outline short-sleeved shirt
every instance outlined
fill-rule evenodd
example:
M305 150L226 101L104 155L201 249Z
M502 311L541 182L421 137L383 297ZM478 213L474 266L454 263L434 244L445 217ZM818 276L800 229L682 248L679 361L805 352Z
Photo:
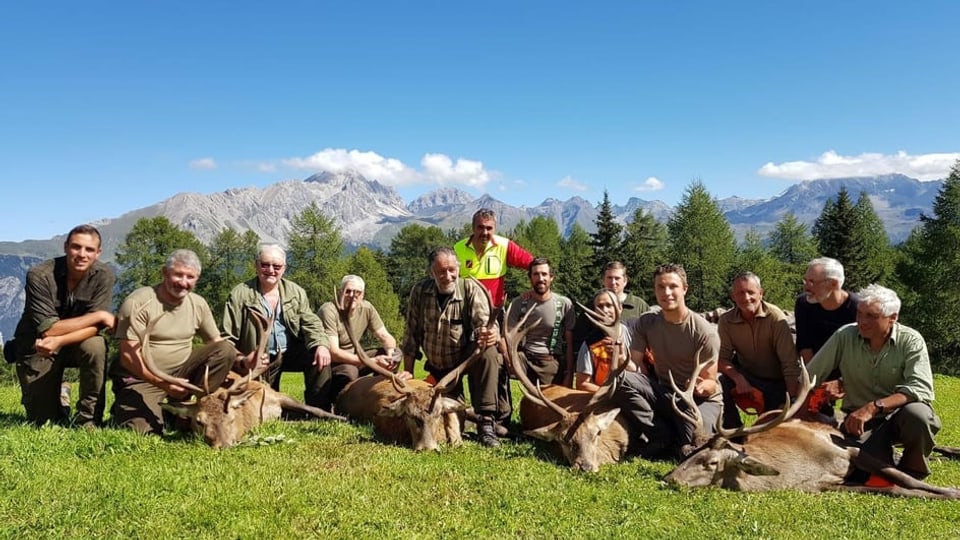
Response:
M194 293L189 293L179 305L174 306L163 304L157 294L158 287L142 287L130 294L120 307L115 335L120 339L141 342L141 337L151 322L157 321L149 335L149 351L157 368L166 373L172 373L188 359L192 351L194 337L199 335L204 342L209 342L219 338L219 331L209 306L204 298Z
M850 293L844 303L835 310L825 310L820 303L809 303L803 294L797 297L795 304L796 342L796 350L811 349L815 354L837 329L845 325L856 321L858 300L855 294Z
M689 309L687 315L680 323L672 323L666 320L662 311L648 312L633 320L626 322L632 337L631 349L642 354L647 348L653 354L655 375L662 384L669 384L671 371L677 385L683 385L685 381L698 375L693 371L698 362L717 361L720 342L715 329L700 315Z
M776 306L764 301L755 317L749 321L744 319L738 307L721 314L717 329L720 340L719 358L731 360L736 352L738 369L761 378L789 381L799 380L800 372L800 360L786 315Z
M325 332L329 340L341 350L351 353L356 352L345 327L341 319L336 305L330 301L320 306L319 315L324 327ZM369 331L375 334L384 328L384 324L378 312L370 302L364 300L350 311L349 320L352 332L357 339L362 339L364 332Z
M66 256L61 256L38 263L29 270L26 277L25 302L23 314L15 330L15 335L19 354L27 354L28 350L32 351L35 340L48 330L59 320L73 318L98 311L110 311L112 307L115 276L109 266L97 260L77 283L73 291L69 291L67 286L68 272Z
M535 326L531 326L525 337L521 350L526 354L535 355L546 355L561 354L565 331L572 331L576 320L572 302L568 297L552 292L550 298L541 302L519 298L513 301L508 308L507 317L511 328L517 325L526 312L532 311L527 320L528 326L540 318L540 323ZM556 320L559 311L560 321ZM554 339L555 327L557 337ZM551 349L551 341L554 341Z
M847 412L851 412L874 400L896 393L903 393L913 400L930 404L934 399L933 378L927 350L923 337L915 330L899 323L894 323L890 336L880 351L875 353L870 349L869 342L860 336L856 323L843 327L832 335L807 366L810 375L820 381L837 368L841 372L845 393L842 409Z

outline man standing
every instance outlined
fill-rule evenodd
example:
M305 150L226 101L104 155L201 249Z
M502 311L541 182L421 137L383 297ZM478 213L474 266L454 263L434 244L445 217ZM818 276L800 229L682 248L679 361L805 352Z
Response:
M536 258L530 263L528 273L532 290L511 303L507 313L507 319L512 327L516 327L522 317L528 312L533 312L528 318L528 325L539 319L538 325L530 327L519 352L524 358L528 376L531 380L538 379L541 385L556 384L564 384L570 387L574 368L574 352L572 348L572 332L575 320L573 306L570 299L551 290L554 274L549 258Z
M492 209L481 208L472 217L472 235L455 243L454 250L460 265L460 273L465 277L474 277L489 291L493 309L502 308L506 298L505 278L508 268L527 269L534 257L513 241L496 234L496 215ZM503 423L509 421L512 411L512 400L510 390L509 372L506 366L500 365L498 377L498 408L496 413L497 421Z
M338 292L340 299L340 305L349 306L348 318L352 334L359 340L368 331L376 337L382 347L371 359L391 371L398 367L395 360L396 340L388 331L375 307L368 301L364 299L365 283L361 277L354 275L347 275L342 278ZM332 360L331 367L332 375L324 389L330 403L335 403L337 397L344 387L355 379L362 373L368 372L361 361L343 323L336 302L326 302L320 308L319 313L329 345Z
M105 338L100 335L101 330L113 331L117 321L111 311L115 278L112 270L98 259L101 254L101 239L99 231L91 225L80 225L70 230L64 243L64 255L35 265L27 272L24 311L15 331L14 339L5 350L9 361L16 361L16 369L28 422L40 425L48 421L61 422L68 420L69 402L61 406L61 386L65 367L79 367L79 396L73 421L77 426L94 427L102 424L104 408L105 369L107 349Z
M744 272L734 278L730 292L735 308L722 314L717 325L720 340L719 363L720 380L724 394L724 428L736 428L742 425L737 406L738 401L756 402L759 395L759 403L753 403L756 414L783 407L786 393L796 398L800 373L800 362L786 315L778 307L763 300L763 290L758 276L751 272Z
M631 354L640 371L623 373L621 383L615 395L622 407L622 411L649 441L645 450L648 455L654 456L666 451L683 453L685 447L694 442L696 427L678 417L673 409L674 393L670 385L670 374L679 386L685 387L693 380L693 396L702 418L705 434L713 429L721 412L722 402L717 375L717 365L719 338L716 332L702 316L688 309L685 303L685 295L688 289L685 270L677 263L658 266L654 273L654 288L660 311L646 313L626 324L631 330ZM648 348L654 359L653 371L640 359ZM707 363L698 373L693 372L698 363Z
M193 251L178 248L168 257L162 271L162 282L157 286L140 288L130 294L120 307L116 333L120 343L119 362L114 363L110 373L116 398L111 413L117 425L131 428L141 433L159 435L163 433L164 421L160 404L165 398L184 399L190 394L190 386L202 388L206 386L211 393L222 384L231 368L238 359L238 353L230 342L222 339L209 306L205 299L193 292L201 273L201 263ZM193 339L200 336L205 345L193 350Z
M256 260L256 277L232 288L224 308L223 323L224 337L234 344L241 353L247 355L255 350L260 338L260 328L249 312L254 311L273 323L269 331L268 351L272 365L267 374L271 386L278 391L282 372L302 372L304 376L304 402L308 405L329 410L331 405L328 389L331 374L328 367L331 361L327 338L321 320L311 308L307 293L297 284L283 277L286 267L285 251L278 244L262 244L259 249Z
M469 357L478 346L482 351L481 356L466 370L472 403L479 417L478 432L481 444L488 447L496 447L500 445L496 432L496 417L498 406L497 389L499 362L496 346L499 334L498 326L492 315L487 293L477 283L459 277L460 265L455 252L449 248L441 247L433 250L428 257L430 277L417 283L411 290L406 319L406 331L402 347L404 371L398 375L403 380L411 378L415 360L421 358L421 349L426 356L425 368L437 381ZM459 380L450 397L463 399L462 385Z
M931 408L934 395L932 372L924 339L918 332L898 322L898 314L901 304L896 292L873 283L858 292L857 323L846 325L832 335L813 358L808 367L809 373L819 381L835 370L842 376L844 393L833 397L843 398L843 411L848 413L840 429L861 443L861 450L893 466L893 444L903 444L903 454L896 466L902 471L922 480L930 472L927 459L934 445L934 436L941 427L940 420Z

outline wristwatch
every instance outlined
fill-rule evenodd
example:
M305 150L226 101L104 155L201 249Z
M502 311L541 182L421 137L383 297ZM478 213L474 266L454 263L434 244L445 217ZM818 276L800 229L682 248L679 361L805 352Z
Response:
M884 406L881 399L877 399L873 401L873 404L878 411L879 414L884 414L885 410Z

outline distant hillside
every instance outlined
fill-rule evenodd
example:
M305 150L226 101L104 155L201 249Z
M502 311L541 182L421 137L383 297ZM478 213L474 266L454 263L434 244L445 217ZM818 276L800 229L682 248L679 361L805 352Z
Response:
M96 223L103 236L104 261L109 262L137 220L163 215L207 244L225 227L256 232L264 241L285 242L293 218L312 202L337 223L348 246L369 245L386 248L398 230L409 224L435 225L444 230L461 229L479 207L495 209L502 231L540 215L554 219L565 236L576 223L589 232L595 231L596 205L578 196L563 201L549 197L536 207L515 206L487 195L477 198L454 188L444 188L425 194L406 204L395 189L353 172L321 173L302 180L282 181L263 188L237 188L211 194L182 193L148 207L133 210L117 218L106 218ZM787 212L791 212L803 223L812 224L828 198L834 197L841 187L846 187L854 201L866 190L893 243L903 240L915 226L921 213L929 213L942 181L923 182L901 175L808 181L798 183L768 201L733 197L716 201L740 239L751 228L766 235ZM26 268L40 259L63 254L63 235L50 239L0 243L0 332L9 336L23 308L23 279ZM631 196L624 205L612 205L618 220L625 224L639 207L661 221L668 220L674 209L659 200L648 201Z

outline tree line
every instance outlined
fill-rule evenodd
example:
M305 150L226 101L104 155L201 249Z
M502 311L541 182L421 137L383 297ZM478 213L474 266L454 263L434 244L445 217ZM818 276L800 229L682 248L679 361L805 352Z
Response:
M512 230L500 231L534 254L553 260L556 273L553 289L577 301L588 302L599 286L601 268L610 260L621 260L631 275L628 289L654 304L651 275L656 266L669 261L684 265L688 276L687 306L699 312L732 305L727 294L732 277L745 270L761 276L766 300L790 311L801 288L807 262L820 255L836 258L845 266L845 288L853 291L875 282L897 290L903 302L899 320L923 333L936 371L960 374L960 280L956 276L960 261L960 161L956 162L935 201L930 215L923 215L906 241L893 246L865 191L854 197L844 188L827 201L811 229L787 212L767 236L750 230L739 244L716 201L699 179L689 184L668 223L659 223L652 214L637 208L626 225L617 222L606 190L595 223L597 232L589 233L575 223L565 237L554 219L540 216L517 224ZM366 298L376 306L391 333L402 337L407 296L414 283L427 275L426 255L436 246L449 245L470 234L469 222L457 231L411 223L399 231L386 250L361 247L349 254L334 221L312 204L293 219L287 242L287 277L304 287L315 307L333 299L335 288L344 274L358 274L366 281ZM162 217L139 219L117 251L119 300L141 285L158 283L165 257L176 248L190 248L200 256L204 269L196 291L206 298L218 315L232 286L255 276L254 258L260 239L254 232L224 228L208 246ZM508 295L514 297L530 286L525 271L511 269L507 277Z

